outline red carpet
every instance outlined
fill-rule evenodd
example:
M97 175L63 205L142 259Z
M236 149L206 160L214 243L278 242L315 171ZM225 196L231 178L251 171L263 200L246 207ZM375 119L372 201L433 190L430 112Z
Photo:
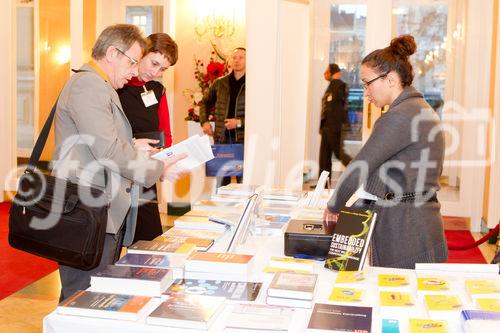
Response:
M0 203L0 268L0 300L32 283L57 269L57 263L11 248L8 243L8 212L10 208L10 203Z
M487 263L481 252L478 247L474 247L474 248L466 250L461 251L455 250L449 250L449 254L448 263L476 263L483 264ZM445 235L449 244L458 245L473 243L475 241L473 237L469 231L463 230L445 230Z

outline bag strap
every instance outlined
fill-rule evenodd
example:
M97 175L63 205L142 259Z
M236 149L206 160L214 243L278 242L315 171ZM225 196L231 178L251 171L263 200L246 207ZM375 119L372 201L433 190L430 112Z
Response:
M48 117L36 142L29 160L25 173L34 173L42 152L45 146L50 130L52 126L55 115L57 105L59 98L59 96L55 102ZM104 183L106 190L108 186L108 176L106 168L104 168ZM72 69L73 73L90 72L86 70L78 70Z
M50 130L52 126L59 97L58 97L52 108L52 109L37 140L34 147L27 166L25 173L34 173L42 152L45 146Z
M52 108L50 113L39 136L36 142L29 160L28 165L24 173L31 173L35 172L36 166L38 163L42 152L45 146L50 130L52 126L59 97L58 97ZM73 72L77 73L81 72L85 72L87 70L78 70L72 69Z

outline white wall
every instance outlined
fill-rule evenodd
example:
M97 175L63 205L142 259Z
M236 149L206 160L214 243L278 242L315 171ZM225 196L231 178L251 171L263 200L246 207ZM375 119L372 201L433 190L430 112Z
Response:
M305 147L309 68L308 64L309 52L309 1L261 0L246 1L247 46L246 110L245 119L246 134L245 145L245 171L244 182L251 184L264 184L270 186L285 186L293 189L302 188L302 176Z
M12 184L5 184L5 177L16 165L15 116L15 100L14 96L16 84L15 75L15 70L16 48L14 43L15 29L15 0L5 0L0 2L0 13L3 13L0 22L0 40L4 46L4 50L0 64L0 76L2 79L0 82L0 90L2 93L0 100L0 140L1 144L0 153L2 157L0 160L0 202L4 201L4 192L7 186L9 190L13 190Z
M500 135L498 131L500 123L500 63L499 59L500 51L500 26L497 26L496 45L496 67L493 75L495 75L495 85L494 96L493 116L490 120L490 145L490 155L491 161L489 182L488 205L486 216L487 224L488 228L494 228L500 221L500 206L498 203L500 196L500 146L499 141ZM497 7L498 12L497 15L500 15L500 6Z

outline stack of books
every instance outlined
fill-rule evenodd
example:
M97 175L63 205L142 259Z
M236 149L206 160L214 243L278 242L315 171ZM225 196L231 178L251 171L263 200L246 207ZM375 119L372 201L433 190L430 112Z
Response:
M208 330L224 308L225 297L221 297L197 295L190 295L172 294L153 311L146 319L146 323L150 325L156 325L172 327Z
M313 273L316 261L308 259L304 259L289 257L274 257L274 256L269 259L267 266L264 268L264 272L268 273L285 272L308 273Z
M266 303L270 305L289 306L293 307L308 308L312 307L317 281L317 274L285 272L279 272L274 275L274 277L268 288L267 293Z
M258 282L246 282L230 281L216 280L194 279L176 279L162 295L162 299L167 297L172 294L186 294L214 296L224 297L228 300L233 301L249 301L247 302L255 301L258 296L262 286L262 283Z
M451 333L448 326L447 322L443 320L437 320L422 318L409 318L409 333L422 333L426 332L439 333Z
M285 216L290 217L293 211L297 206L297 202L267 200L263 200L258 204L257 211L259 215L272 215Z
M329 304L315 303L306 332L362 332L367 333L371 332L372 322L372 308L370 307L353 306Z
M500 299L500 281L497 277L496 279L491 278L489 279L465 279L465 288L470 300L474 303L476 303L478 299Z
M123 295L119 294L95 292L85 290L78 291L60 304L59 304L56 311L60 314L112 319L132 321L136 321L148 313L154 305L151 297L132 295Z
M166 269L151 268L127 266L109 265L104 269L91 276L91 291L100 292L106 292L120 294L133 294L147 296L160 296L170 285L173 281L173 274L172 270Z
M176 228L185 229L200 230L218 232L223 233L230 229L230 226L224 223L219 223L210 220L208 216L188 216L184 215L179 217L174 221L174 225Z
M290 218L289 216L271 215L257 215L254 219L254 229L255 235L264 236L279 236L283 235L285 229L288 222L289 222Z
M170 258L164 255L145 254L137 253L128 253L118 260L115 264L117 266L136 267L140 267L162 269L168 269L172 271L172 279L182 278L184 273L184 266L185 258L178 257L174 257Z
M224 332L278 332L288 332L295 310L288 307L281 307L256 304L235 304L231 309L229 316L230 319L226 324Z
M238 203L246 203L251 195L246 195L226 194L215 194L211 196L211 200L215 202L219 202Z
M461 320L462 326L464 333L473 333L496 332L500 332L500 312L487 311L475 310L463 310L461 313Z
M195 252L185 261L185 278L192 279L222 280L231 281L248 281L254 260L252 255L247 255L231 253L203 252Z
M215 240L211 238L188 237L163 236L163 234L152 240L157 241L169 243L181 243L194 244L196 251L206 251L213 245Z
M160 241L146 241L142 240L135 243L128 248L127 253L138 253L143 254L164 255L170 258L186 259L189 255L196 251L196 247L194 244L184 243L175 243Z
M395 317L395 316L399 318L404 317L404 318L414 314L417 308L415 300L412 293L408 292L400 291L380 291L379 296L380 314L382 317L391 318Z
M362 289L366 289L366 277L365 272L361 271L341 271L337 273L335 284L336 287L342 287Z
M215 241L222 237L224 234L224 232L210 231L203 230L189 229L178 228L174 226L160 236L166 237L189 238L205 238L212 239Z
M460 313L462 309L462 303L460 299L457 295L449 294L430 294L424 296L424 302L429 318L445 320L451 322L458 322L460 319Z
M230 183L230 184L217 188L216 193L219 195L233 195L250 196L257 192L260 187L261 186L253 185L247 185L239 183Z
M237 213L242 213L244 207L244 203L240 202L228 202L208 200L200 200L196 202L191 205L192 210L201 211L213 211Z
M334 286L329 296L329 301L340 303L359 303L363 301L365 291L364 289L345 287L340 287Z
M302 198L304 197L304 192L302 191L296 191L288 190L281 188L272 188L270 189L266 189L262 192L261 197L264 201L265 200L284 201L297 202Z
M441 294L446 293L450 291L450 283L448 279L444 277L440 276L430 276L426 277L417 277L417 295L421 296L431 294Z

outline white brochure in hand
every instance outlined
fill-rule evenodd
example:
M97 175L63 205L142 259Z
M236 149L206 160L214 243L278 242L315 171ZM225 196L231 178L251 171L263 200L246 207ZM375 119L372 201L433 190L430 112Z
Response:
M214 157L207 134L201 137L197 134L196 134L181 142L165 149L151 156L159 160L163 160L171 156L177 155L181 153L185 153L189 156L177 162L179 167L191 170L208 161L214 158Z

